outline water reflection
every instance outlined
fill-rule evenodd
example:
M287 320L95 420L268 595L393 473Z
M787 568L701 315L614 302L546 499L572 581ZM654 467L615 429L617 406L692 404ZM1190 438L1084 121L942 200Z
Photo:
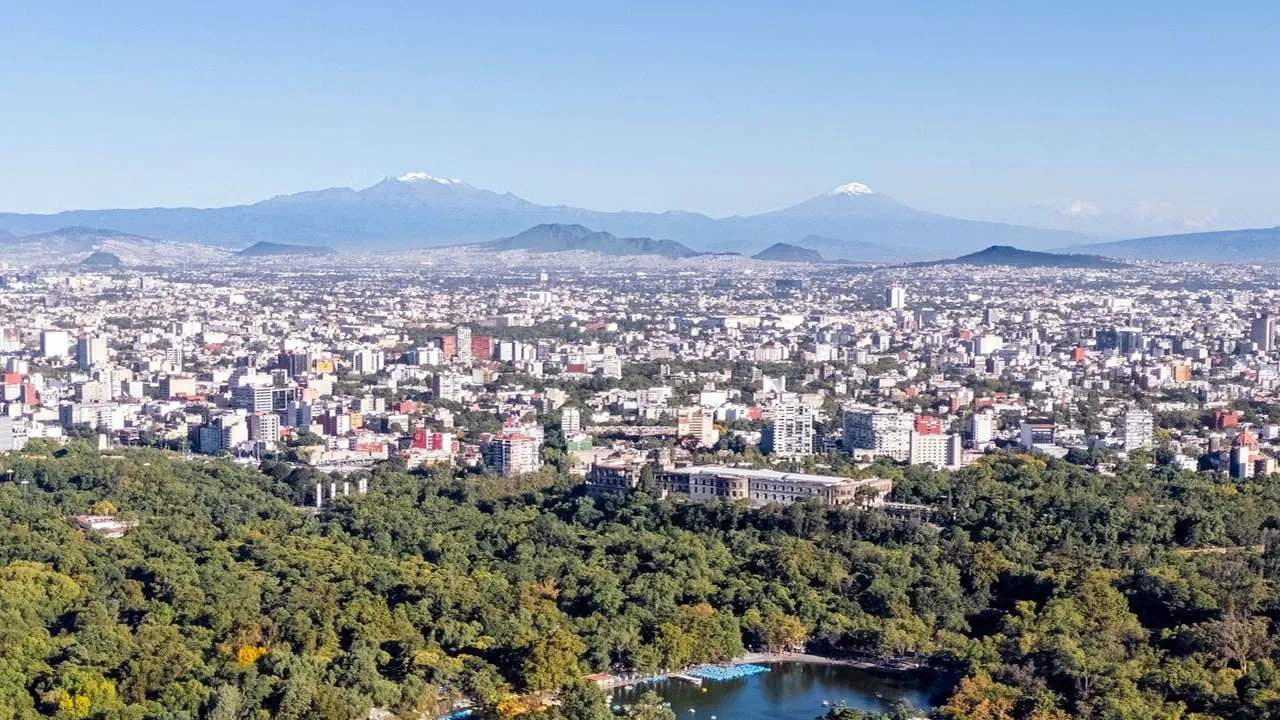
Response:
M926 709L938 688L929 682L913 676L881 676L845 666L784 663L770 664L771 672L729 681L705 681L701 687L679 680L672 680L615 691L614 704L631 704L645 690L652 689L670 703L680 718L708 720L712 714L719 720L810 720L826 711L823 701L865 710L886 711L899 701L905 701L917 708Z

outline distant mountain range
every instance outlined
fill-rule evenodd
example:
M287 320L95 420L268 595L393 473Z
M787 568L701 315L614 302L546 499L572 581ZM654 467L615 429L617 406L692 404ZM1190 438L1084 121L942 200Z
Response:
M974 253L951 259L926 263L920 265L940 265L955 264L1028 268L1044 267L1053 268L1111 269L1128 267L1123 263L1095 255L1071 254L1059 254L1024 250L1007 246L995 245Z
M328 247L318 246L285 244L261 241L235 254L242 258L292 256L306 256L313 257L335 255L337 251Z
M593 249L601 253L686 257L702 253L759 253L778 244L814 251L826 261L889 263L940 259L994 245L1063 253L1078 253L1135 259L1210 262L1280 262L1280 228L1171 235L1089 244L1097 239L1074 232L955 218L914 209L858 183L848 183L793 206L756 215L716 218L691 212L601 212L571 207L539 205L511 194L479 189L459 180L409 172L362 189L335 188L277 196L254 204L214 208L158 208L68 211L49 215L0 213L0 247L9 258L32 264L78 262L99 249L117 255L124 265L189 263L223 259L239 248L289 246L355 253L419 249L464 244L510 249L533 239L524 234L542 226L538 248ZM246 256L266 257L281 252L257 249Z
M764 261L785 262L818 263L824 262L824 258L818 251L796 245L784 243L775 243L751 258Z
M1118 258L1149 260L1215 263L1280 263L1280 227L1158 236L1093 244L1064 248L1059 252L1090 252Z
M646 238L617 237L607 232L595 231L578 224L540 224L512 237L495 240L482 244L483 248L497 251L522 250L539 253L570 251L584 251L613 256L640 255L654 255L670 258L696 257L699 253L675 241Z
M22 235L7 233L0 234L0 258L31 265L77 264L97 254L114 256L123 265L175 265L213 261L229 256L229 252L223 249L197 243L156 239L115 230L84 227L67 227L51 231Z
M791 207L756 215L715 218L693 212L602 212L563 206L542 206L515 196L477 188L459 180L409 172L360 190L336 188L278 196L254 204L214 208L158 208L67 211L50 215L0 213L0 226L19 234L50 231L69 226L104 227L143 236L241 249L256 242L327 246L350 252L411 249L509 238L535 225L580 225L621 237L667 238L694 251L754 253L782 241L817 250L827 259L869 260L938 258L996 243L1043 249L1086 242L1089 237L1070 232L954 218L910 208L859 183L846 184Z

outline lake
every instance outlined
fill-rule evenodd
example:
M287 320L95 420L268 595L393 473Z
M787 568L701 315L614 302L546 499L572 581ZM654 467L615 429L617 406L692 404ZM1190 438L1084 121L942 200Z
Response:
M615 690L613 704L630 705L644 692L651 689L670 702L678 720L710 720L711 715L717 716L717 720L811 720L827 711L823 701L864 710L887 711L897 702L905 701L922 710L932 707L931 696L938 688L928 681L912 675L884 676L845 666L787 662L769 664L772 671L734 680L720 681L704 681L701 688L678 678Z

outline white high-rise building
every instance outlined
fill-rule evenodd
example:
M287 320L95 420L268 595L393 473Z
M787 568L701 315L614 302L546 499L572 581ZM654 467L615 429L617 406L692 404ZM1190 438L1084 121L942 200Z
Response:
M442 364L442 351L436 347L419 347L408 353L408 363L415 365L428 365L437 366Z
M107 363L108 359L107 343L105 339L91 335L86 335L78 338L76 353L77 363L80 369L87 370Z
M535 472L541 467L540 450L541 443L538 439L519 433L510 433L493 439L484 445L483 452L486 464L495 470L505 475L516 475Z
M602 376L606 378L610 378L621 379L623 364L621 358L614 356L605 356L601 362L601 368Z
M910 465L924 464L931 465L937 469L953 469L961 467L963 463L963 454L961 437L957 434L923 434L912 430L909 434L909 456L908 461Z
M700 407L693 407L689 408L682 408L677 415L677 437L694 436L700 447L712 447L719 441L719 434L714 425L714 412Z
M906 300L905 289L900 286L891 286L886 291L885 300L886 308L894 310L904 309L906 305Z
M889 409L860 406L854 406L846 409L843 420L843 443L846 451L871 450L876 455L883 455L901 462L908 461L910 453L910 434L914 426L914 414Z
M996 423L994 411L984 410L971 414L968 419L968 428L972 443L975 448L980 448L986 446L994 440Z
M69 357L70 341L68 333L62 330L46 330L41 333L40 340L40 357L45 358Z
M988 355L1000 351L1004 345L1002 337L990 334L985 334L973 340L973 352L977 355Z
M472 339L470 327L460 326L455 330L456 349L456 353L455 357L460 361L469 363L472 359Z
M243 384L232 387L231 392L231 407L240 408L253 412L271 412L274 408L274 389L271 385L259 384Z
M765 428L762 436L761 449L766 453L783 458L803 457L812 454L814 443L813 411L807 404L793 401L784 401L772 407L772 420Z
M561 429L564 436L580 433L582 429L581 418L581 411L576 407L564 407L561 412Z
M1125 452L1152 447L1154 443L1154 419L1151 412L1129 408L1125 414L1121 426Z
M385 358L384 354L381 350L373 349L363 349L353 353L353 368L355 372L364 375L371 375L376 374L382 370L385 364Z
M433 377L432 388L434 397L441 400L460 403L464 400L463 387L464 376L453 373L438 373Z
M250 440L262 442L277 442L280 437L280 417L272 413L256 413L248 417L248 436Z

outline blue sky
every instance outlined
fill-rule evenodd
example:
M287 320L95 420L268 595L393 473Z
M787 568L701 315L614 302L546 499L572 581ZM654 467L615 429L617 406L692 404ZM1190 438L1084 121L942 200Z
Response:
M1151 202L1178 212L1212 211L1217 223L1280 224L1280 64L1274 42L1280 14L1276 3L1105 2L1043 3L781 2L601 2L135 3L9 3L0 31L0 210L43 212L75 207L232 204L320 186L369 185L383 177L417 169L540 201L606 209L689 209L718 215L773 210L855 179L920 208L969 216L1006 214L1037 203L1077 200L1108 208Z

